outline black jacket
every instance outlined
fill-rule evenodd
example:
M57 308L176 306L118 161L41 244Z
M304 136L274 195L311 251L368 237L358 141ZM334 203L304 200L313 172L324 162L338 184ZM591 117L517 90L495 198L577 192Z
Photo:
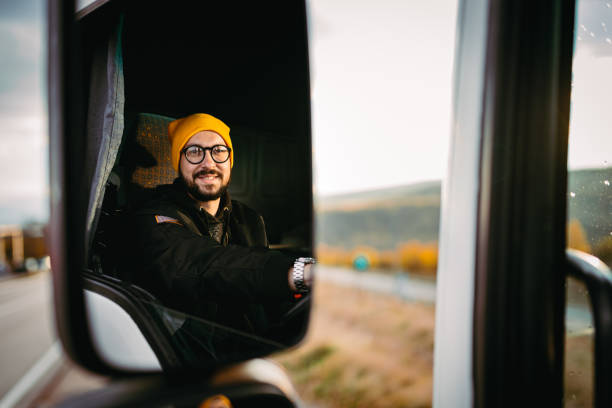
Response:
M165 306L224 325L253 333L262 334L268 328L270 318L265 310L291 300L292 296L287 279L288 271L294 260L278 251L269 250L263 220L254 210L237 201L230 201L227 195L220 208L227 225L221 245L208 234L207 214L196 208L196 202L189 197L182 181L178 179L172 185L159 186L153 193L152 198L130 214L125 230L126 261L121 269L122 278L152 292Z

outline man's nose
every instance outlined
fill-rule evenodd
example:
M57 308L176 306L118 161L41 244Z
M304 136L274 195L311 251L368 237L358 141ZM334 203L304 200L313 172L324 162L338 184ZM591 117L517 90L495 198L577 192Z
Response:
M212 151L210 150L205 150L204 153L204 158L202 162L202 163L204 166L209 168L214 167L216 166L216 162L212 159Z

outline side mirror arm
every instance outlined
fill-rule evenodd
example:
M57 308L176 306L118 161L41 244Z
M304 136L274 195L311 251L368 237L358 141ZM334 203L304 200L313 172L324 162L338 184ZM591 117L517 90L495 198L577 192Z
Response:
M595 407L612 407L612 388L608 385L612 378L612 271L600 260L593 256L577 250L566 249L566 274L584 282L589 292L593 315L595 339L595 351L594 360L595 374L594 383Z

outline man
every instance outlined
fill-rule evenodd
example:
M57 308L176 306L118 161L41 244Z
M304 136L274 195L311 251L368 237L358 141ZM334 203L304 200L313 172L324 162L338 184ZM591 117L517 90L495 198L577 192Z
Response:
M186 312L220 324L251 333L262 334L270 327L269 309L279 309L273 305L285 304L301 294L308 292L311 282L313 258L294 259L276 251L269 250L263 219L252 209L240 202L231 200L227 191L234 162L233 147L228 126L220 120L208 114L197 113L171 122L168 129L171 146L171 162L179 176L173 184L157 187L151 200L134 212L128 229L131 233L129 239L131 264L124 270L132 282L149 290L166 306Z

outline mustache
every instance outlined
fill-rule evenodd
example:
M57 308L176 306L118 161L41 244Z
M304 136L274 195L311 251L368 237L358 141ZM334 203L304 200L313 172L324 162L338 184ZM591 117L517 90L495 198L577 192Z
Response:
M220 172L210 169L208 170L201 170L195 173L194 174L193 176L194 180L200 176L213 175L220 177L222 177L221 176Z

